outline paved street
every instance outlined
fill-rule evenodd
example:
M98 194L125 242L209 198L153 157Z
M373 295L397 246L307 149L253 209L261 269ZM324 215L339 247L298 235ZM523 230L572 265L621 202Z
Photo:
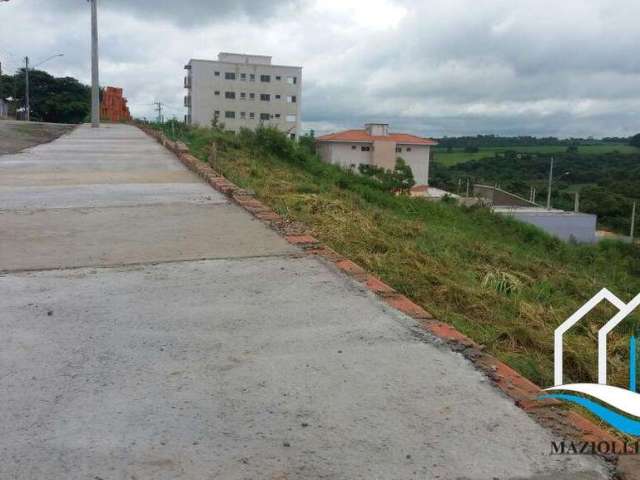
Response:
M512 404L462 357L426 337L412 320L384 305L364 289L320 259L301 256L298 250L187 171L174 156L133 127L109 125L96 131L84 125L51 143L0 159L0 479L99 479L103 480L248 479L290 480L297 479L607 479L604 465L587 456L549 456L552 436Z

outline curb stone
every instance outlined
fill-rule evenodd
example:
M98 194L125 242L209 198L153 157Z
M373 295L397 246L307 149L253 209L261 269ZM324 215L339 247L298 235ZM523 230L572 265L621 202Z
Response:
M138 127L174 153L184 165L202 178L216 190L226 195L234 202L279 233L291 244L302 248L305 254L321 256L376 295L385 303L417 321L422 328L457 352L462 354L491 380L493 384L538 423L559 437L581 442L603 442L614 443L622 449L623 441L576 412L562 409L559 401L550 399L544 400L538 399L543 393L542 388L524 377L503 362L484 352L484 348L449 324L437 320L427 311L355 263L325 245L314 237L306 226L298 222L288 222L270 208L255 198L255 193L238 187L208 165L189 153L188 147L183 142L172 142L162 133L144 126ZM601 457L616 466L613 478L621 480L640 480L640 455L612 455L601 455Z

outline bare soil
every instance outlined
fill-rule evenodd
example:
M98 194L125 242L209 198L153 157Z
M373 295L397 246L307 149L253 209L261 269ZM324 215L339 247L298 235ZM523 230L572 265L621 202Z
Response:
M45 123L16 121L8 120L0 120L0 155L7 154L16 153L24 149L43 143L47 143L72 130L76 125Z

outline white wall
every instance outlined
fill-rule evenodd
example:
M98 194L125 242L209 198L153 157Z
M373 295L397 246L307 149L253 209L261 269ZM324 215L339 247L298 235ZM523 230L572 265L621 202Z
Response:
M372 151L362 151L361 146L371 146L370 144L338 142L320 142L318 145L318 152L322 160L328 163L335 164L348 169L353 167L357 171L358 165L363 164L370 164L372 157Z
M264 124L273 125L284 131L299 134L301 127L302 67L292 67L196 60L191 60L191 122L196 125L209 126L215 111L220 111L219 122L223 122L227 129L237 131L242 127L255 129L261 122L259 114L280 115L280 117L262 121ZM225 80L225 72L236 73L236 80ZM225 92L235 92L236 99L225 99ZM268 94L272 97L269 102L260 100L260 94ZM260 75L271 75L271 82L260 81ZM224 118L227 111L235 112L236 119ZM296 77L296 84L287 83L287 77ZM296 96L296 103L287 103L287 97ZM295 121L286 121L289 115L295 115ZM240 80L242 73L246 74L246 80ZM255 81L249 81L251 74L255 75ZM255 95L254 100L249 99L251 92ZM245 112L245 120L241 118L241 112ZM241 100L241 93L245 93L245 99ZM254 113L254 118L250 119L250 113ZM220 72L219 76L215 76L215 71ZM280 99L276 99L276 95L280 95ZM278 75L281 80L275 80ZM220 95L214 95L217 90Z
M396 153L396 157L402 157L411 168L416 184L417 185L429 185L429 168L430 146L420 145L408 145L398 144L397 147L401 148L401 152ZM412 151L406 151L409 147Z

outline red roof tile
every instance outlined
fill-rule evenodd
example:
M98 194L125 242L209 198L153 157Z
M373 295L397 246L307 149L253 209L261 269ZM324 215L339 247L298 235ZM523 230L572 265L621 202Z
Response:
M320 142L326 141L333 142L364 142L371 143L375 141L392 141L401 144L426 145L437 145L437 143L433 140L408 134L398 133L391 133L385 136L370 136L366 130L361 130L355 129L321 136L316 139Z

